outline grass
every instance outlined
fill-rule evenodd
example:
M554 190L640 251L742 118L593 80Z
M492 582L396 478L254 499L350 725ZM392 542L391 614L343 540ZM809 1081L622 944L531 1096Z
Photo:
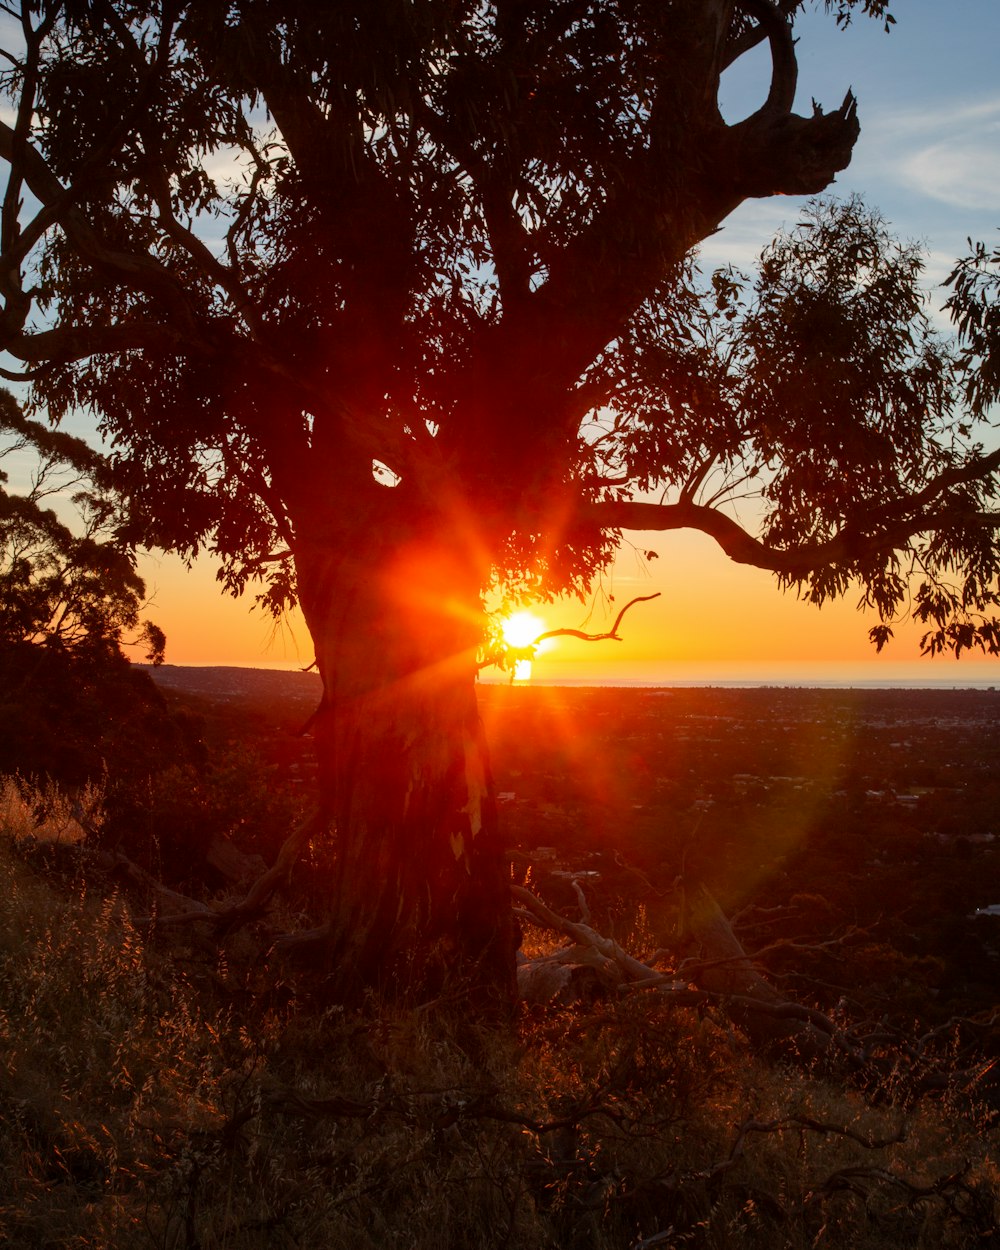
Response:
M103 791L99 785L86 784L73 796L50 782L40 787L15 777L0 777L0 835L14 842L28 841L66 845L80 842L86 836L76 816L82 811L86 820L99 825L103 818Z
M18 1247L161 1247L165 1250L255 1250L266 1247L616 1250L641 1247L788 1248L972 1247L999 1244L997 1129L985 1112L957 1094L904 1100L891 1070L869 1095L790 1067L767 1066L716 1014L669 1008L651 996L610 999L586 1009L526 1009L516 1028L502 1033L426 1010L404 1012L373 1001L361 1012L306 1002L262 965L245 937L219 949L190 936L163 946L136 927L130 902L114 889L32 855L29 822L54 809L53 798L7 788L0 822L0 1243Z

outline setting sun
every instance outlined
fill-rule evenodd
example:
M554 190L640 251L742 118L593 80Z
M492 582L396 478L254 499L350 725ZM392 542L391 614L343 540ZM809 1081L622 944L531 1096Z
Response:
M527 647L546 630L546 625L538 616L526 611L519 611L507 618L502 627L503 638L507 645L513 647Z
M511 648L528 648L546 629L546 625L539 617L528 611L519 611L508 617L502 625L502 634L504 642ZM529 681L532 674L532 660L528 658L515 660L513 675L515 681Z

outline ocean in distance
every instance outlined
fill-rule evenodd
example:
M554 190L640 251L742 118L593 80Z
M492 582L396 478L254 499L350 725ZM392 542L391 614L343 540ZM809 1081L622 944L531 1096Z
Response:
M535 662L531 678L513 684L526 687L618 688L752 688L781 687L811 689L920 689L927 690L1000 689L1000 659L929 660L906 663L856 662L835 663L683 664L628 662L572 666L556 664L545 657ZM198 669L266 671L276 673L303 674L309 662L264 661L254 664L204 664L177 666L190 670ZM486 685L510 684L510 676L495 670L482 672L479 680Z

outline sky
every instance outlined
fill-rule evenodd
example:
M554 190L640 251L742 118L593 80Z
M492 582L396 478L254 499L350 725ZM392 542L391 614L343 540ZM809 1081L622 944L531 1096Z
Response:
M851 165L831 190L841 196L860 193L886 216L898 237L919 242L928 249L928 281L939 284L972 237L993 245L1000 222L1000 0L894 0L895 27L886 35L880 22L860 17L844 32L819 7L799 21L799 113L810 113L812 98L831 111L851 87L858 98L861 133ZM817 609L779 591L771 575L731 564L708 538L695 534L634 535L591 602L565 600L537 609L546 628L571 627L602 633L629 598L660 592L660 599L632 608L622 626L623 641L589 644L561 640L535 661L534 680L592 682L845 681L965 684L1000 682L1000 661L920 659L917 630L906 627L878 658L866 637L874 620L857 612L853 598ZM167 661L180 664L307 665L313 660L307 630L296 615L277 630L270 619L223 595L208 561L189 571L175 557L149 556L142 564L152 601L148 613L168 634ZM796 222L802 200L775 199L744 204L701 250L704 267L733 262L746 268L777 229ZM763 50L755 62L742 63L727 76L723 109L731 121L752 111L767 92L769 68ZM943 292L935 291L930 304L943 329ZM647 563L638 552L655 550L659 558Z

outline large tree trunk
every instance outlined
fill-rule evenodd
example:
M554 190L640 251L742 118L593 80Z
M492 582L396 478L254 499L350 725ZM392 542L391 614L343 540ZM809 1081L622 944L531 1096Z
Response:
M319 552L297 558L301 600L314 641L325 694L315 727L323 800L336 839L336 866L330 889L328 953L333 986L347 994L369 987L411 999L451 992L472 993L478 1002L510 1003L516 994L515 956L520 937L510 904L508 865L499 840L491 778L475 693L476 657L482 629L482 608L477 573L445 547L428 540L387 548L383 534L381 549L338 556Z

